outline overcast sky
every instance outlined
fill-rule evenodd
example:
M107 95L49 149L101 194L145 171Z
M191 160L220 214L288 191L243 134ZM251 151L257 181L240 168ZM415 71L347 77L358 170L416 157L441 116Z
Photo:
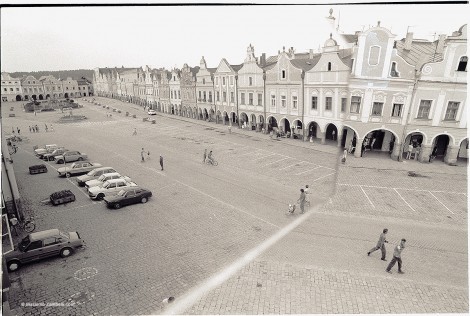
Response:
M113 7L1 8L1 70L9 72L22 71L57 70L103 67L136 67L147 65L154 67L181 68L185 62L196 67L204 55L209 67L217 67L221 59L225 58L232 64L243 63L249 43L255 47L256 57L264 52L268 55L274 55L284 47L294 47L297 53L322 47L330 32L326 19L331 7L342 32L352 34L356 31L365 30L381 21L381 26L389 28L400 39L405 37L407 28L414 33L414 37L432 39L434 33L449 35L468 22L469 5L355 5L343 6L330 4L325 6L221 6L129 7L117 6Z

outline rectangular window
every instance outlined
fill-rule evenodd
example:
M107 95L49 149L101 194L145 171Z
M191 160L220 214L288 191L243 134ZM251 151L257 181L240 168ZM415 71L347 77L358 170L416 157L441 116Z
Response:
M331 111L332 107L332 97L326 97L325 100L325 110Z
M281 105L284 109L286 106L286 97L285 95L281 95Z
M297 109L298 103L298 97L296 96L292 96L292 107L293 109Z
M359 113L360 111L360 109L361 97L356 96L352 96L351 100L351 104L350 111L352 113Z
M203 94L203 101L206 102L206 91L204 91Z
M276 97L275 95L271 95L271 106L274 107L276 106Z
M226 83L226 78L224 77L222 78L223 82L222 84L225 85Z
M445 116L445 120L456 120L458 110L460 102L449 101Z
M216 94L216 98L219 103L220 100L220 92L217 91Z
M223 92L223 102L227 102L227 93L225 92Z
M253 105L253 93L249 93L248 98L249 98L248 103L249 105Z
M240 102L241 105L244 105L245 103L245 93L241 93Z
M234 92L231 92L230 95L230 102L234 103Z
M347 99L348 98L341 98L341 112L345 112L346 111Z
M402 107L403 109L403 104L393 104L392 115L392 117L401 117Z
M260 93L258 93L258 101L257 105L262 105L262 103L263 95Z
M233 85L233 76L230 76L230 84Z
M13 91L13 88L10 88L10 91Z
M201 91L199 91L198 94L198 101L201 101Z
M317 109L317 98L316 96L312 96L311 103L311 108L315 110Z
M252 77L249 77L249 86L252 86L253 84L253 82Z
M212 93L213 92L209 91L209 97L208 101L211 102L212 102Z
M286 71L284 70L282 70L281 74L281 78L284 79L286 79Z
M418 112L417 118L423 118L428 119L429 117L430 110L432 101L430 100L421 100Z
M380 116L382 115L383 103L381 102L374 102L373 104L372 111L372 115L375 116Z
M219 80L218 79L220 78L216 77L215 80L216 85L220 84L219 83Z

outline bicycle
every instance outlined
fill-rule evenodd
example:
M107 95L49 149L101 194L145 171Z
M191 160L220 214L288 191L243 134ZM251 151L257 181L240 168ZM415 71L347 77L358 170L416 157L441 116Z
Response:
M13 228L14 228L15 232L16 235L19 236L18 233L17 229L19 228L25 232L30 233L34 231L35 229L35 224L33 220L31 219L25 219L25 220L21 222L16 219L17 218L13 218L10 220Z
M206 162L206 164L216 166L218 165L218 162L214 159L207 159Z

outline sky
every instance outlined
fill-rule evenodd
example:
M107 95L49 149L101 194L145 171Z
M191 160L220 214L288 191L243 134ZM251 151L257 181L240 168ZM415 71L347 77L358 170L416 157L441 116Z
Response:
M86 6L76 7L2 7L1 12L1 72L85 69L100 67L139 67L147 65L153 67L180 68L186 63L191 66L198 66L203 55L209 67L217 67L223 57L231 64L243 64L247 48L250 43L254 46L256 57L264 53L268 56L274 55L285 47L294 47L296 52L304 52L310 49L318 50L329 37L331 30L326 18L331 8L340 30L349 35L376 25L381 20L381 26L390 29L397 39L405 38L407 29L416 37L433 40L435 34L445 34L450 35L469 21L469 5L456 4L432 5L428 4L394 5L336 5L332 3L327 5L226 6L125 6L97 7ZM341 44L337 35L335 39Z

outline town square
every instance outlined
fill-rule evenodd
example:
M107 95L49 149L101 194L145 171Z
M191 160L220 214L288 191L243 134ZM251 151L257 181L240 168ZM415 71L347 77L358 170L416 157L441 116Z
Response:
M454 20L451 31L423 40L410 31L399 34L377 16L373 25L340 32L338 8L344 18L348 7L321 5L324 29L323 40L298 49L279 42L277 51L259 52L254 41L237 48L243 53L241 60L213 59L200 50L196 63L180 60L178 66L150 65L99 64L88 67L89 76L20 74L2 60L2 203L3 315L300 314L339 314L468 313L468 192L467 187L468 141L466 119L467 21Z

